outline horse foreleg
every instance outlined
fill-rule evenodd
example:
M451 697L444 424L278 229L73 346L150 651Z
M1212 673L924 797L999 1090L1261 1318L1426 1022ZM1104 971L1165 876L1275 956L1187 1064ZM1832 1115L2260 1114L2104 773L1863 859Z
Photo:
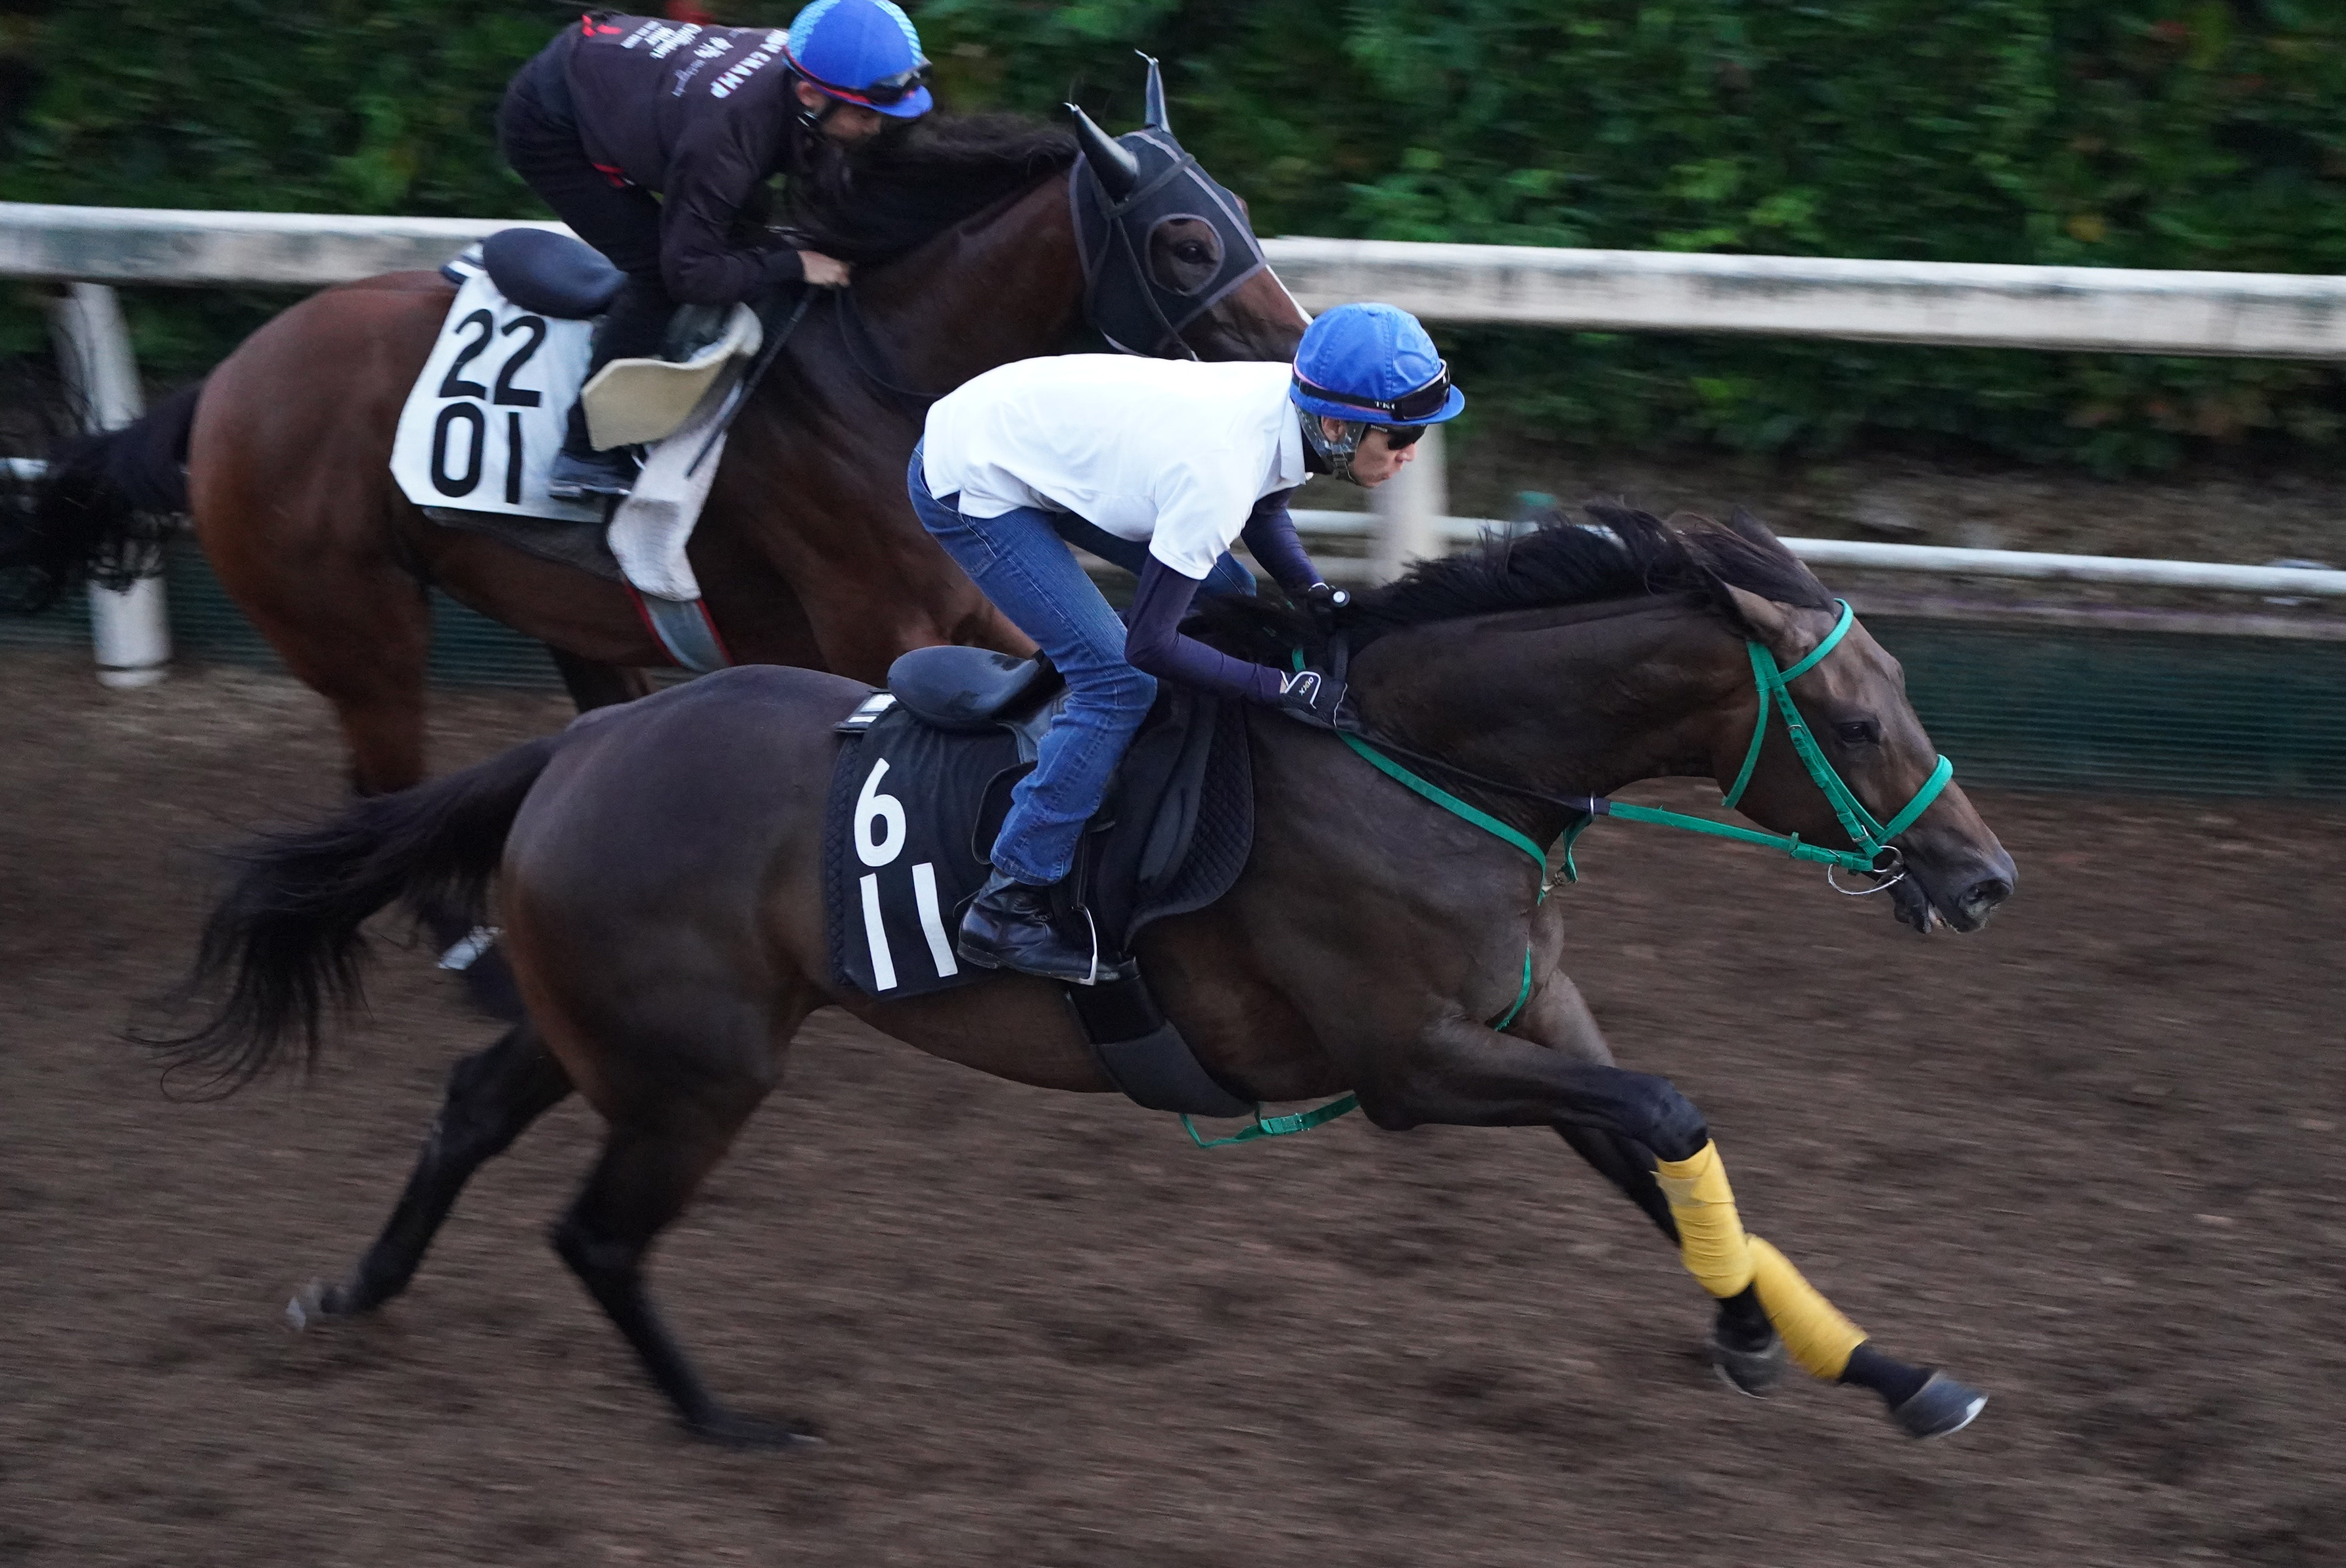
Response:
M1756 1285L1718 1298L1709 1344L1714 1364L1730 1385L1753 1397L1765 1397L1781 1381L1786 1359L1783 1346L1760 1299ZM1562 1139L1643 1211L1674 1247L1683 1247L1679 1227L1656 1173L1657 1157L1647 1146L1610 1129L1560 1122L1554 1127ZM1562 972L1551 971L1508 1031L1582 1063L1608 1067L1616 1065L1609 1045L1576 985Z
M469 1177L479 1166L504 1151L533 1121L572 1092L571 1081L528 1025L515 1027L487 1049L461 1060L451 1072L444 1105L425 1136L417 1162L390 1219L346 1283L311 1288L289 1310L298 1324L311 1312L343 1317L371 1310L404 1290Z
M1430 1123L1473 1125L1545 1125L1578 1133L1609 1153L1613 1168L1627 1164L1614 1139L1650 1155L1687 1268L1721 1305L1721 1322L1747 1333L1752 1298L1795 1362L1819 1379L1869 1388L1881 1396L1900 1428L1917 1439L1943 1435L1967 1425L1985 1401L1977 1392L1930 1369L1910 1366L1881 1352L1771 1246L1745 1233L1720 1158L1699 1111L1667 1080L1590 1059L1604 1045L1592 1020L1575 1025L1571 1013L1586 1013L1576 994L1530 1024L1530 1008L1515 1028L1556 1027L1560 1044L1502 1033L1462 1017L1439 1018L1423 1031L1414 1049L1360 1088L1363 1110L1381 1126L1394 1129Z

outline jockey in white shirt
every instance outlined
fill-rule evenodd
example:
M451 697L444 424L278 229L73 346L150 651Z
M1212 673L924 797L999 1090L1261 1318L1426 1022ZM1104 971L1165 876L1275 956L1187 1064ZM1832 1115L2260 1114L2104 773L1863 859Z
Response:
M1084 983L1094 972L1091 945L1063 935L1051 922L1047 888L1067 876L1084 825L1098 809L1127 742L1151 708L1158 676L1281 709L1311 723L1332 728L1343 693L1322 671L1284 672L1221 654L1177 630L1208 578L1239 575L1224 555L1240 538L1293 600L1337 602L1297 540L1285 501L1311 471L1373 486L1399 473L1425 427L1455 417L1464 402L1416 319L1389 305L1344 305L1317 319L1303 336L1293 364L1194 362L1092 354L1023 361L981 375L935 403L907 475L911 497L925 525L1000 609L1039 644L1069 685L1067 706L1042 741L1036 767L1017 787L991 856L994 873L964 918L958 951L968 962ZM1140 585L1127 623L1119 619L1069 553L1072 533L1139 565Z

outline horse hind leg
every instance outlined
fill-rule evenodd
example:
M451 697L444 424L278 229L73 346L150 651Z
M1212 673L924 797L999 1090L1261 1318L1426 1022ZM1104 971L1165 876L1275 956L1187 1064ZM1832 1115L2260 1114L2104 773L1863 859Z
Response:
M473 1172L509 1146L530 1124L572 1092L571 1080L531 1028L516 1025L487 1049L463 1059L452 1070L444 1106L427 1133L413 1170L388 1221L347 1282L312 1286L289 1306L288 1318L298 1329L315 1316L350 1316L372 1310L404 1290Z
M785 1423L742 1415L718 1402L655 1308L645 1286L644 1259L656 1236L680 1214L755 1103L735 1114L686 1118L671 1125L615 1124L583 1191L552 1235L556 1249L634 1349L649 1377L695 1434L725 1445L744 1448L787 1448L818 1441Z

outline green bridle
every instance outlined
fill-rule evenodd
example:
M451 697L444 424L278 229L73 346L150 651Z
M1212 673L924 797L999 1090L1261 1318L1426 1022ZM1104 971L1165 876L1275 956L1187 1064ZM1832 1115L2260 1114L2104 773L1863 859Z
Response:
M1596 799L1589 803L1591 814L1653 822L1780 849L1795 858L1850 871L1889 876L1871 892L1882 891L1904 873L1895 860L1888 867L1879 863L1884 851L1897 855L1891 843L1934 802L1953 778L1953 764L1942 754L1929 778L1887 822L1878 821L1831 766L1790 696L1789 683L1812 669L1838 646L1853 624L1853 612L1846 601L1837 601L1840 614L1832 629L1813 650L1788 669L1780 669L1772 653L1758 640L1746 640L1760 701L1752 738L1735 780L1722 799L1723 807L1735 809L1750 782L1769 729L1772 708L1781 710L1788 734L1807 771L1826 797L1855 850L1844 852L1802 842L1797 834L1780 835L1657 809Z

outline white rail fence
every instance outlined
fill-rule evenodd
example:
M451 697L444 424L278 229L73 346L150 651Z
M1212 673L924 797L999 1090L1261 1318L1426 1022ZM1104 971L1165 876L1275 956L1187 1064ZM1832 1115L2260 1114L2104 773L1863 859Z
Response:
M1352 300L1386 299L1433 321L1535 325L1563 329L1734 333L1946 345L2322 360L2346 360L2346 278L1568 249L1276 238L1264 248L1290 291L1313 311ZM137 376L108 284L315 288L387 271L429 268L510 221L84 208L0 202L0 277L66 284L56 315L59 359L100 426L137 416ZM1787 541L1810 564L1941 575L2013 577L2316 597L2346 596L2346 573L1821 540ZM1494 524L1448 516L1438 430L1401 479L1374 493L1374 514L1303 513L1306 529L1369 534L1367 576L1388 577L1408 560L1440 552ZM157 678L168 654L158 584L141 584L126 595L97 597L101 677L119 685Z

